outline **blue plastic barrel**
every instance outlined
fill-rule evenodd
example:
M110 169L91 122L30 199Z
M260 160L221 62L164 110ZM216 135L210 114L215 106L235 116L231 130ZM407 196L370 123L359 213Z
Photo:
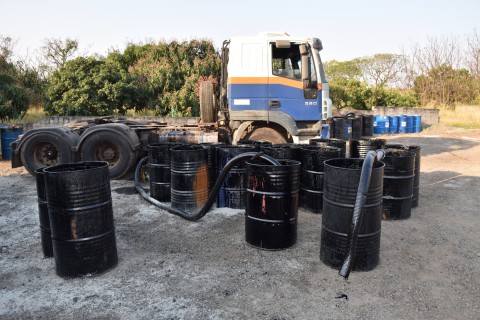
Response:
M407 116L405 115L400 115L399 117L399 121L398 132L400 133L404 133L406 132L407 122Z
M399 116L389 116L389 133L398 133L399 120Z
M388 133L389 129L389 124L388 117L386 116L374 116L374 134L383 134Z
M420 115L413 115L413 132L417 133L422 131L422 116Z
M21 128L3 128L0 130L1 134L1 141L2 159L5 160L10 160L11 158L11 148L10 144L16 140L18 139L19 135L23 133L23 129Z
M406 133L412 133L414 132L413 125L413 116L411 115L407 115L406 118Z

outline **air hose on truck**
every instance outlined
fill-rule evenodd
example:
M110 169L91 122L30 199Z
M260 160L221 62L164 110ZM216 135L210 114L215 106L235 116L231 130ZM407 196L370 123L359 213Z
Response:
M156 206L170 213L181 217L190 221L195 221L201 219L206 214L213 204L224 180L229 171L236 165L243 161L256 158L260 158L267 161L276 166L281 165L277 160L260 152L245 152L234 157L225 165L218 178L203 208L202 208L196 213L189 213L167 205L149 196L142 187L140 180L141 167L148 161L148 156L141 159L137 165L135 172L135 188L140 195L146 200Z

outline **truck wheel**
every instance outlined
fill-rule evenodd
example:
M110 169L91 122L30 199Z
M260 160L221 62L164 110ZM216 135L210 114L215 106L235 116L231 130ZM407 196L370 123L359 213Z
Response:
M127 140L121 136L112 132L107 131L103 132L96 132L86 138L82 144L81 149L81 157L83 161L105 161L109 163L109 174L112 179L117 179L123 177L133 166L136 159L135 152L131 150Z
M21 159L24 166L31 175L35 175L35 170L40 168L52 166L64 163L72 162L74 159L69 145L63 140L59 139L59 138L49 134L37 134L26 141L20 152Z
M285 137L277 131L274 129L267 127L262 127L260 128L256 128L245 137L248 140L261 141L265 141L270 142L273 144L278 144L287 143L287 141Z
M210 123L215 122L214 94L213 91L213 83L210 81L200 81L200 87L199 91L200 95L200 118L203 123Z

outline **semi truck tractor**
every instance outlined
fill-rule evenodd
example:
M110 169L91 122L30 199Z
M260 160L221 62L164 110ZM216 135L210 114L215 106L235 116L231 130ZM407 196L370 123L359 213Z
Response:
M221 142L235 144L241 140L268 141L274 143L302 143L319 136L329 130L324 121L332 115L332 105L320 55L322 44L318 38L297 38L284 33L261 33L256 36L234 37L223 42L221 50L221 78L216 86L210 81L200 82L200 117L190 118L164 118L154 121L116 118L112 117L92 118L58 127L30 129L12 144L12 168L23 166L33 175L37 168L78 161L107 161L110 165L110 176L115 179L124 176L148 150L148 145L155 142L180 141L201 143L208 142Z

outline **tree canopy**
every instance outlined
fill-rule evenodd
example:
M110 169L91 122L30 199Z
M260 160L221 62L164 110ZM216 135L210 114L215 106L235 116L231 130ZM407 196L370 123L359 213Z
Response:
M416 78L414 82L414 91L421 104L433 103L450 106L453 106L457 103L474 101L478 96L480 87L479 82L468 70L464 69L457 70L446 64L441 65L432 69L425 75L421 75Z
M220 62L212 43L204 40L191 40L193 41L179 43L175 41L169 43L149 44L141 46L132 44L125 49L124 53L112 52L105 59L92 57L86 58L80 57L69 61L53 73L46 88L47 101L44 108L49 114L72 115L97 115L124 114L129 110L135 110L152 109L157 115L188 116L199 116L199 103L196 87L200 78L204 76L218 77L220 70Z
M99 60L93 57L86 58L80 57L65 63L63 67L53 73L46 88L46 94L47 100L45 106L45 110L48 114L65 115L73 116L76 115L96 115L101 116L115 114L125 114L128 109L137 107L144 104L140 90L137 90L136 80L134 76L126 71L118 62L112 59Z
M150 96L147 107L155 110L156 115L189 116L199 116L199 103L197 86L200 78L209 76L215 78L219 77L221 66L220 60L211 42L203 40L191 40L193 41L179 43L175 41L168 43L160 43L154 46L149 46L147 51L137 50L140 48L127 49L128 53L134 51L138 58L129 69L131 73L144 80L144 85Z
M340 62L334 60L325 63L325 71L329 81L330 91L330 95L335 108L369 109L373 106L382 105L394 106L413 107L417 105L417 98L409 92L406 92L393 88L400 79L401 75L402 57L397 55L389 54L378 54L371 57L359 58L350 61Z
M20 62L15 63L11 62L11 58L15 43L10 37L4 37L0 36L0 122L4 122L19 119L24 116L30 105L42 103L42 94L43 85L36 71Z

